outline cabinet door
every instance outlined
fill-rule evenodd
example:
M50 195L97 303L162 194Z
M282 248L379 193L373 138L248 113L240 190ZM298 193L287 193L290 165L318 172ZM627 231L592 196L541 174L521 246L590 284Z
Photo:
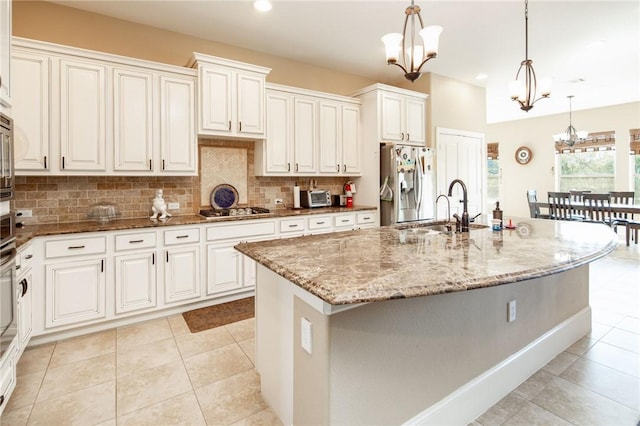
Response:
M265 91L265 77L247 74L237 74L237 111L238 115L237 132L240 134L248 134L256 137L263 136L265 132L264 126L265 116L265 99L264 95Z
M267 93L266 97L267 109L267 137L265 142L266 166L267 172L280 173L286 173L291 171L291 139L292 135L291 110L291 106L292 98L284 94L274 93Z
M232 110L232 92L233 86L232 82L233 74L230 70L219 68L202 66L199 71L200 73L200 130L228 133L231 133L233 117Z
M50 134L49 125L50 89L49 83L50 63L48 56L14 50L11 64L13 73L12 90L15 95L13 100L12 113L14 121L15 171L40 171L49 170L50 164Z
M12 81L10 59L11 61L11 46L12 24L12 4L11 0L4 0L0 2L0 104L8 107L11 105L12 89L13 82Z
M399 95L383 92L380 95L381 108L380 127L381 125L380 134L382 141L404 141L404 125L402 117L403 103L403 97Z
M174 77L160 76L160 85L161 135L160 135L162 158L162 170L168 172L183 172L196 173L197 169L196 150L197 144L195 128L194 93L194 83L192 79Z
M105 147L106 139L106 119L105 78L106 70L104 66L92 63L60 59L60 125L61 169L69 171L106 171Z
M256 285L257 267L257 262L247 256L241 255L243 267L243 286L248 287L253 287Z
M316 173L317 129L317 101L310 99L294 98L294 167L293 169L294 173Z
M118 256L115 257L115 284L116 290L115 299L116 303L115 305L116 313L120 313L129 312L141 309L156 307L156 273L155 252L147 252Z
M165 303L172 303L195 298L200 297L200 261L199 246L186 246L188 247L173 248L164 252L165 256L164 282L165 292Z
M233 290L242 287L242 255L231 246L223 246L209 245L207 248L207 295Z
M152 171L153 123L153 75L149 73L117 68L113 72L114 107L113 124L114 150L114 170L121 171Z
M360 165L361 147L359 124L359 117L360 111L359 107L344 105L342 108L341 144L342 150L342 166L341 173L346 174L359 174L361 171Z
M79 323L105 317L105 298L106 294L105 285L104 258L70 262L46 264L45 311L45 326L48 328Z
M19 282L18 290L21 292L17 300L18 322L18 329L20 341L20 351L22 352L27 346L31 337L33 329L32 310L32 273L30 269Z
M405 140L413 142L418 142L425 143L426 139L425 134L425 122L426 104L425 100L408 97L405 104L406 112L406 122L405 126L406 132Z
M319 171L325 174L336 174L340 172L342 167L341 160L342 160L341 149L341 107L338 103L321 102L319 108L320 112L319 127L319 153L320 162Z

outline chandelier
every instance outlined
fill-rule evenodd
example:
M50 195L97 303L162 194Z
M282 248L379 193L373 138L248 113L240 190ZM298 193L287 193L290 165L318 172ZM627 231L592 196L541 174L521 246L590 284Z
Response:
M441 26L433 25L425 28L420 13L420 7L415 5L413 0L411 0L411 5L406 8L405 13L406 15L404 25L403 34L397 33L389 33L382 37L382 40L385 45L387 64L397 65L403 70L407 79L413 82L421 76L421 68L427 61L437 56L439 37L443 29ZM417 44L417 34L421 37L423 45ZM419 28L416 24L416 16L418 20Z
M535 72L532 63L528 56L528 0L525 0L525 59L521 63L515 79L509 86L510 93L512 101L518 101L522 110L526 112L533 108L533 104L539 100L550 96L550 81L546 79L540 81L541 96L536 99L537 84ZM524 85L519 79L521 72L524 77Z
M570 108L569 109L569 125L563 133L553 135L554 140L556 145L560 145L565 144L569 146L573 146L577 142L584 142L588 136L588 132L584 131L577 131L575 127L572 124L572 101L573 95L568 96Z

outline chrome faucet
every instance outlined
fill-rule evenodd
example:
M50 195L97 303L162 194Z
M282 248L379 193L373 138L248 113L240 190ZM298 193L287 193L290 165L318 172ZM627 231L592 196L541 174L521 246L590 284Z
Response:
M458 183L462 187L463 193L463 200L461 200L463 204L463 209L462 218L457 213L452 216L456 219L456 232L469 232L469 226L468 203L468 198L466 185L463 181L459 179L455 179L450 183L448 191L448 195L452 197L452 191L455 184Z
M435 214L436 218L435 218L437 222L437 218L438 212L437 205L439 200L442 196L447 202L447 214L446 223L445 225L448 232L452 231L451 230L451 226L449 223L451 217L450 210L450 202L449 198L445 195L444 194L440 194L436 199L435 203L436 205L436 209Z

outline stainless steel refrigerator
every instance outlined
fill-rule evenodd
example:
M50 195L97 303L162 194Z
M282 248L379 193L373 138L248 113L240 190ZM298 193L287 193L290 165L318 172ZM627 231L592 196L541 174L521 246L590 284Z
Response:
M435 174L433 168L433 151L429 148L395 144L381 144L381 186L387 179L387 183L392 190L392 197L391 201L380 200L381 225L385 225L420 220L433 219L435 214Z

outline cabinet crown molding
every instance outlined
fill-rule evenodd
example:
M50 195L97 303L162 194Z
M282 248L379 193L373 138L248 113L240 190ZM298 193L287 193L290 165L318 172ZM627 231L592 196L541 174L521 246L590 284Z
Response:
M388 85L379 83L377 83L372 85L365 87L351 94L352 97L361 96L368 93L380 90L390 92L396 93L402 95L422 98L426 100L429 96L428 94L420 92Z
M246 71L258 73L266 75L270 74L271 68L269 68L251 64L233 60L194 52L187 66L191 68L195 68L200 65L204 64L209 65L215 65L228 67Z
M285 92L296 95L303 95L317 98L337 101L342 102L347 102L359 105L362 101L360 99L349 96L340 95L296 87L272 83L266 83L266 90L271 91Z

